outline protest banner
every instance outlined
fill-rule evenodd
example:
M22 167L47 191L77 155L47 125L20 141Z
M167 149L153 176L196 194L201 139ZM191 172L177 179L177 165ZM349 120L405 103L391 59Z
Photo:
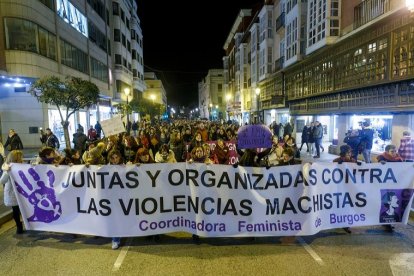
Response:
M86 234L109 237L142 236L182 231L208 237L279 236L312 235L326 229L397 223L407 223L413 195L414 171L410 163L365 164L361 166L351 163L318 163L267 168L223 165L208 165L197 163L176 163L172 164L160 164L90 166L64 166L12 164L11 175L26 229L35 230Z

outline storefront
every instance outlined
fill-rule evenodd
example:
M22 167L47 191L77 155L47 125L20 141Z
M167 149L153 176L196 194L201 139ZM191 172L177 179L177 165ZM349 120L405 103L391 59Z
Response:
M374 136L372 152L381 153L385 151L385 146L391 143L392 137L392 127L393 115L352 115L351 118L351 125L352 129L361 129L362 122L369 122L371 127L374 131Z

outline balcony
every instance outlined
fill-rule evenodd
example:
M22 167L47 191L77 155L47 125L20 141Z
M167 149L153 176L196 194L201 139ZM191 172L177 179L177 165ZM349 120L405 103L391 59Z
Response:
M366 0L357 5L354 9L354 29L356 29L363 25L384 14L389 11L390 11L390 1L388 0Z
M284 56L282 56L282 57L276 60L275 59L274 68L274 72L277 72L283 68L284 58Z
M285 26L285 12L282 12L278 18L276 20L276 32L281 28Z

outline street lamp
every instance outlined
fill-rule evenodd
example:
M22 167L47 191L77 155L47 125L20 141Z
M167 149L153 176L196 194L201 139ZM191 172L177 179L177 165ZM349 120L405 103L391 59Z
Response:
M129 104L128 97L130 94L130 90L129 88L125 88L124 91L125 96L126 94L126 103L127 101L126 105L127 121L127 133L129 136L130 132L130 128L129 113Z
M256 101L257 113L257 119L256 123L259 123L260 119L259 104L260 104L259 100L259 96L261 91L260 88L256 88L255 91L256 95L256 99L257 103Z
M153 93L152 95L151 93L150 98L152 101L153 109L155 112L155 106L154 102L156 97ZM152 116L153 117L154 117L153 113Z
M209 105L209 113L210 121L212 121L212 113L211 115L213 105L211 102Z
M229 113L229 102L231 98L231 94L227 94L226 97L226 106L227 120L231 119L230 118Z

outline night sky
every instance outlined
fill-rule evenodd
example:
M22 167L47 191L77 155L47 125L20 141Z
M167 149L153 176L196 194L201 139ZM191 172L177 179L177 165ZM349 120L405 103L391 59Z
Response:
M198 83L206 76L209 69L222 68L222 59L225 54L223 46L240 9L248 9L263 2L259 0L239 0L231 1L227 0L189 1L169 1L137 0L138 6L138 12L143 32L143 46L145 71L153 71L157 73L158 78L162 80L167 93L168 104L172 106L183 106L196 107L198 103Z

